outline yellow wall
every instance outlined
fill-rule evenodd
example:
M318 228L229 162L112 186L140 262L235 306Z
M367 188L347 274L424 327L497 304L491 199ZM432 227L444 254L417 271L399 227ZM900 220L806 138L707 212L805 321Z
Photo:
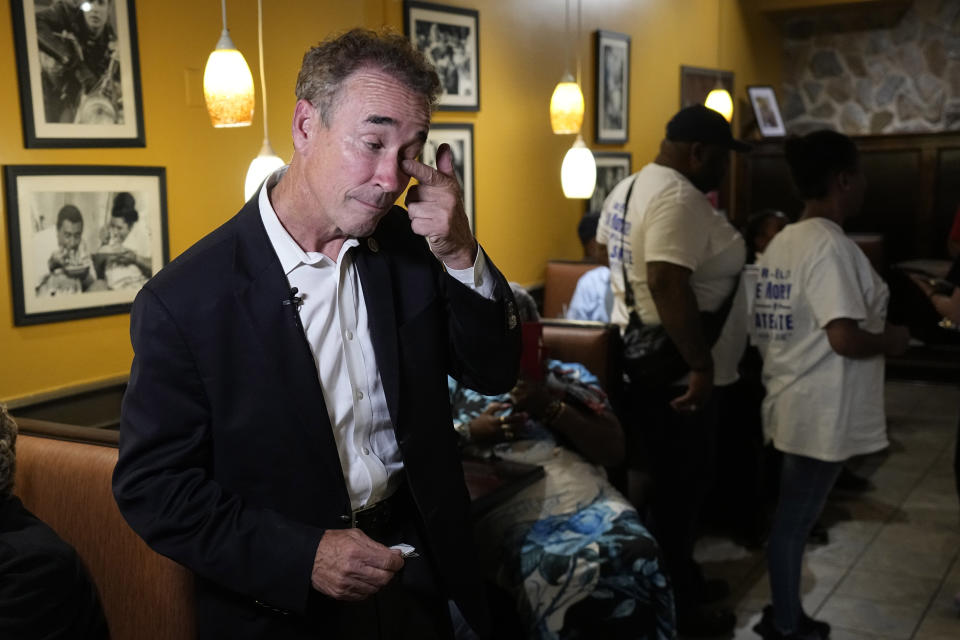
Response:
M541 281L546 259L580 257L575 227L583 208L582 201L565 200L560 189L559 166L574 137L552 135L546 110L552 89L563 71L564 47L563 3L558 0L450 0L449 4L480 9L480 112L437 113L437 122L473 122L475 129L477 227L480 241L509 278L527 285ZM166 166L167 173L169 246L172 258L231 216L242 203L242 182L248 162L258 152L263 134L259 103L252 128L213 130L203 107L200 86L203 66L220 33L220 5L214 0L141 1L136 3L147 147L142 149L26 150L23 145L13 45L0 46L0 75L6 78L6 91L0 92L0 158L4 164L105 164ZM593 147L593 30L603 28L631 34L630 141L625 145L593 148L632 151L635 169L653 158L666 121L679 105L679 65L734 69L739 96L748 83L779 83L780 38L774 27L755 12L756 0L584 0L579 45L587 110L583 137ZM127 335L128 315L14 328L6 233L0 241L0 399L9 399L126 373L132 356ZM293 104L293 85L303 50L330 32L354 26L402 25L401 0L265 0L265 61L270 99L269 124L273 146L281 157L290 158L289 120ZM230 33L257 77L256 0L233 0L227 4ZM0 3L0 42L13 43L9 3ZM723 28L719 63L717 59L718 18ZM5 199L0 207L6 227Z

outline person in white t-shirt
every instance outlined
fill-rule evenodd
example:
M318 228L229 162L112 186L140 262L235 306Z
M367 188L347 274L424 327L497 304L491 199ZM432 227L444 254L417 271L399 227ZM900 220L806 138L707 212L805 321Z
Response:
M690 369L688 374L653 385L632 381L627 396L635 416L628 422L629 495L636 504L647 500L650 527L663 550L675 591L678 629L682 635L711 636L727 634L736 623L730 611L707 611L702 605L723 596L728 589L721 581L706 582L692 556L699 514L711 475L716 446L716 409L712 394L714 384L725 385L737 380L736 366L745 344L744 313L730 313L717 342L711 346L705 334L702 312L718 312L733 294L746 257L743 239L722 213L716 212L704 194L719 187L729 165L729 151L746 151L750 147L735 140L724 117L700 104L681 109L667 124L665 137L655 160L617 185L605 201L596 239L607 247L614 300L611 321L625 329L634 310L644 324L662 325ZM648 500L642 489L643 472L648 472L651 486ZM635 301L632 309L628 307L624 273Z
M767 393L763 406L764 435L783 455L779 500L768 545L768 562L772 601L754 630L767 640L827 638L830 626L803 613L800 596L801 563L805 542L846 459L888 447L883 397L884 357L904 352L910 336L905 328L885 323L889 290L858 246L840 228L846 218L860 211L866 186L855 143L842 134L825 130L786 140L785 153L795 185L805 205L801 218L775 236L758 261L758 278L754 286L752 310L749 320L752 342L758 346L764 361L763 378Z

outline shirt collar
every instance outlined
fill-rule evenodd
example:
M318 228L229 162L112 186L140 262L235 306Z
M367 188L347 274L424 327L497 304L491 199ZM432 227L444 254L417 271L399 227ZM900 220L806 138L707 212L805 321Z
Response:
M312 265L325 260L330 260L320 252L305 252L296 241L282 225L268 196L268 191L278 183L285 173L289 164L277 170L266 179L260 189L258 197L258 202L261 219L271 243L279 259L285 274L289 275L294 269L301 265ZM359 245L359 241L354 238L347 238L338 257L342 258L348 249Z

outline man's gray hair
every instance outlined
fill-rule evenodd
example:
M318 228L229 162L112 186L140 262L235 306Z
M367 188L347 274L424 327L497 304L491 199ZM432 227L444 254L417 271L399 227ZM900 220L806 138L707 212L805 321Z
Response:
M15 447L18 428L12 417L8 413L5 405L0 404L0 499L6 499L12 494L15 468Z
M308 101L318 109L324 126L330 126L330 116L335 111L344 81L352 74L361 68L370 67L385 73L425 98L432 112L436 105L441 91L440 79L433 66L422 53L415 48L408 38L390 29L385 29L379 32L367 29L356 28L330 37L308 51L304 56L296 85L296 97Z

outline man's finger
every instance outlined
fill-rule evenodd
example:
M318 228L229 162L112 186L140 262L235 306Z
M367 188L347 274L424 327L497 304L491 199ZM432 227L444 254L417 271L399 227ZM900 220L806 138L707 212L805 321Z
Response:
M436 160L437 170L441 173L447 176L456 179L454 168L452 147L446 143L442 143L438 149L436 155Z
M403 160L401 164L402 170L408 175L416 179L419 183L429 186L441 186L449 183L450 178L437 171L437 170L419 161L407 158Z

